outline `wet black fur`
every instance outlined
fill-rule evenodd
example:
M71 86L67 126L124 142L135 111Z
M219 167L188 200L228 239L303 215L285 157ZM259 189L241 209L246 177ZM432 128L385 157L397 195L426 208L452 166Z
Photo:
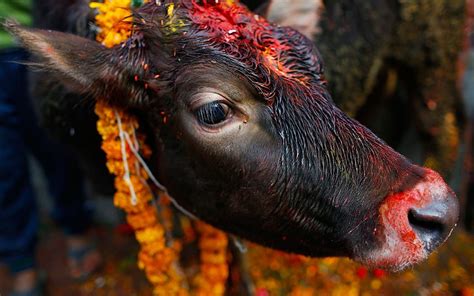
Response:
M98 94L114 93L115 103L124 106L127 95L134 94L131 106L148 117L147 123L157 136L155 146L158 156L158 175L170 192L184 207L205 220L225 230L268 246L314 256L352 255L355 250L374 248L376 242L371 230L377 220L377 207L387 194L404 190L420 180L423 172L386 145L366 128L348 117L335 107L322 79L322 62L306 39L291 29L279 28L274 31L275 37L290 36L287 42L302 46L287 56L299 74L310 78L306 84L276 75L258 63L251 65L235 58L232 53L224 52L219 44L211 44L205 35L193 34L196 29L190 26L188 36L163 36L158 27L159 17L165 14L150 5L136 12L145 22L137 22L135 37L124 47L98 53L93 63L98 72L118 74L111 76L115 86L105 89L101 86L108 81L99 73L91 74L99 85L92 86L92 90L101 89ZM212 152L200 150L183 139L174 117L177 95L185 90L176 89L176 81L184 78L186 69L201 63L208 64L212 61L216 62L216 73L228 72L241 77L261 101L262 113L258 123L271 137L273 146L257 141L239 153L240 159L216 158ZM165 126L160 116L162 112L171 117ZM150 65L150 71L143 72L142 62ZM62 100L58 92L53 101ZM78 72L86 66L77 64ZM159 79L153 78L157 72L161 75ZM87 30L80 35L89 35ZM80 101L79 96L73 105Z
M291 44L293 49L282 58L300 76L308 78L306 86L296 80L278 76L257 62L259 57L251 57L247 60L235 59L243 53L224 50L225 45L210 43L208 37L191 26L184 29L187 33L184 37L180 34L171 38L158 29L162 12L150 5L138 12L137 33L142 36L146 51L155 53L146 61L161 75L155 87L158 93L151 103L153 114L170 113L172 121L163 126L158 117L149 121L161 135L163 150L160 156L161 178L172 194L186 207L205 220L231 232L272 247L314 256L347 255L353 251L355 245L369 248L374 242L371 232L378 217L377 211L379 204L388 194L405 190L421 179L424 173L390 148L366 128L348 117L335 107L321 77L323 71L321 60L307 39L289 28L276 28L272 36ZM209 64L211 60L230 73L238 73L252 85L255 93L268 108L262 115L261 124L279 146L268 155L261 155L265 149L251 147L237 163L232 159L209 158L208 151L200 151L179 137L173 127L173 107L176 103L177 90L174 82L187 69L198 63Z

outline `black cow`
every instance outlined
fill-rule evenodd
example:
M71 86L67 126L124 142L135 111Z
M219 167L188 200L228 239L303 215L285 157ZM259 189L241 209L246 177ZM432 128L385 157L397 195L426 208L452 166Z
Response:
M414 165L392 149L360 123L350 118L335 106L326 87L321 58L312 42L294 29L272 25L240 4L229 1L154 1L136 10L133 36L123 46L107 49L92 40L65 33L22 28L9 22L6 26L40 59L38 63L49 72L41 77L40 85L51 85L51 81L63 82L66 88L106 100L111 104L138 114L156 141L154 149L159 155L155 171L172 196L187 210L218 228L273 248L313 256L348 256L366 264L394 270L400 270L423 259L448 237L457 222L459 207L455 195L436 172ZM76 1L59 4L53 1L65 22L57 21L62 30L70 29L81 35L88 35L86 24L81 28L71 26L87 3ZM68 92L61 86L54 99L76 105L81 101L81 96L62 95ZM160 114L169 116L165 125ZM65 11L74 12L73 21Z

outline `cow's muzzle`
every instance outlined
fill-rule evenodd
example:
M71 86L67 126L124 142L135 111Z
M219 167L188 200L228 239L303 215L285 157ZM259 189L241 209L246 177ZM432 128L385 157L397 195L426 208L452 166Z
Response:
M378 245L373 249L360 255L359 261L375 267L379 267L395 271L401 270L423 260L436 248L446 241L454 229L458 220L459 212L459 203L455 194L446 184L439 174L431 170L427 169L424 177L410 189L387 196L379 208L379 222L373 232Z

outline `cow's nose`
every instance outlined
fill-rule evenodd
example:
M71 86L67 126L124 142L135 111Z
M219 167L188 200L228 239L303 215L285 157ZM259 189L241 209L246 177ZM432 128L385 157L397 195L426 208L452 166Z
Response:
M448 196L442 198L438 198L425 206L418 208L411 208L408 212L408 219L411 226L419 238L424 244L426 251L430 252L432 251L446 240L456 225L459 214L459 203L454 193L447 193Z

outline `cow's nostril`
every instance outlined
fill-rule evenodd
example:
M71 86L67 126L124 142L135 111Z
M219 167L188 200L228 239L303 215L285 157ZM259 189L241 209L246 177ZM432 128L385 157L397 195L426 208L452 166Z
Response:
M459 209L455 198L449 198L442 201L434 202L427 206L422 208L413 208L408 211L408 221L420 240L424 243L425 248L429 253L444 242L457 222L458 213Z
M408 214L408 219L411 226L420 239L421 239L429 251L435 248L441 243L445 227L441 221L435 217L430 215L426 215L420 214L419 210L411 209Z

